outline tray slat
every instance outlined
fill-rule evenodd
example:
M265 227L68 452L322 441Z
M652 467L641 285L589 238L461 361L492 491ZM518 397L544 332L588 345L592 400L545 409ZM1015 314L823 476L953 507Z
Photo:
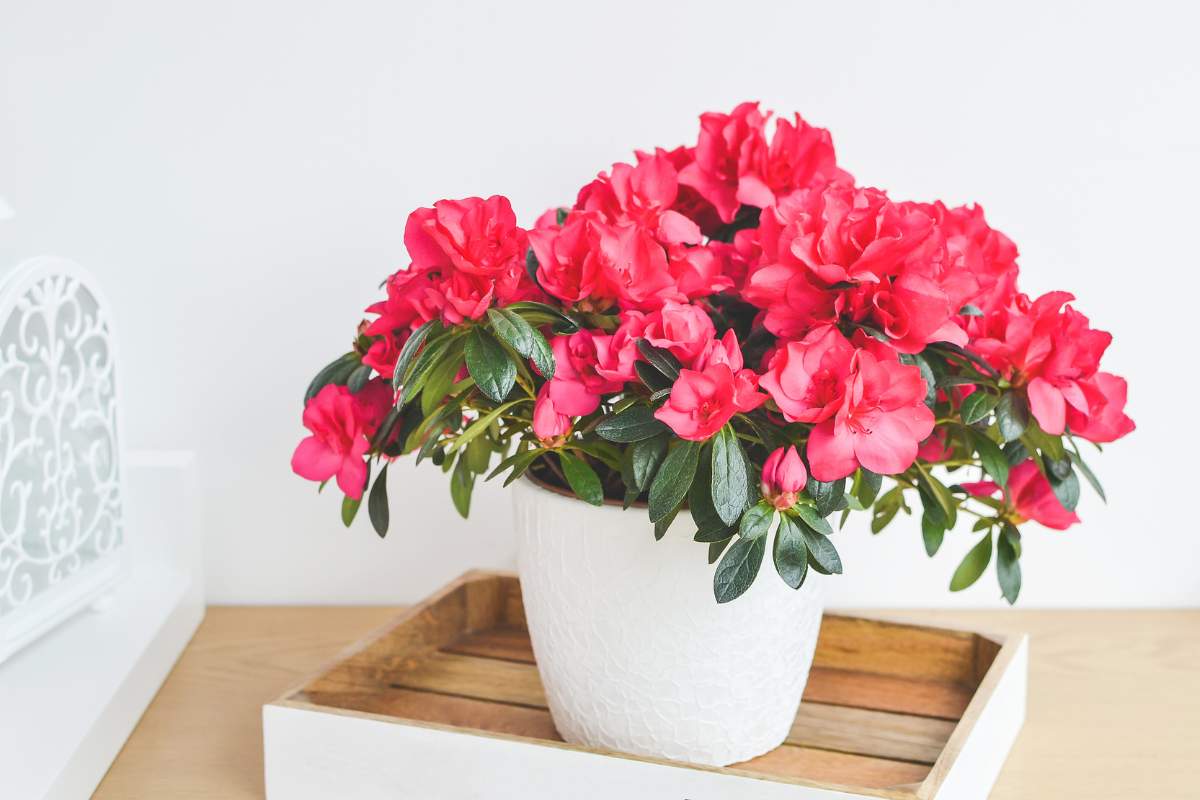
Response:
M935 766L944 771L950 741L985 675L1000 652L1000 643L976 634L827 614L823 621L813 666L801 707L786 743L770 753L727 769L740 774L880 791L887 797L914 797ZM469 574L281 700L487 734L515 736L534 742L561 743L548 710L527 630L517 580L504 574Z

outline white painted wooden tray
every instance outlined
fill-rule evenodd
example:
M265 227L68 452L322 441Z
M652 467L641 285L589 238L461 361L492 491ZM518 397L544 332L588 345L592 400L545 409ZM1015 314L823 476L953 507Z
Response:
M519 583L509 574L474 572L464 576L347 652L324 670L264 707L265 770L268 800L312 800L336 797L477 799L501 797L660 800L892 798L896 800L961 800L986 797L1024 720L1026 694L1027 640L835 615L825 616L810 680L788 742L766 755L726 768L711 768L583 748L560 741L547 710L525 626Z

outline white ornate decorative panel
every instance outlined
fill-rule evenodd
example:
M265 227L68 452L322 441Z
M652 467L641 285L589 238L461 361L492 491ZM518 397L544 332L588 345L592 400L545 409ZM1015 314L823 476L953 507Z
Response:
M0 660L93 600L116 577L123 542L113 334L107 308L93 282L79 266L60 258L42 257L25 262L0 279Z

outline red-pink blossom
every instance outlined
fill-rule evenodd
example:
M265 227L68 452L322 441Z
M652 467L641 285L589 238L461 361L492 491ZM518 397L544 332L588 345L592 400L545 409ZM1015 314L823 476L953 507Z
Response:
M603 310L617 294L609 281L599 254L591 218L584 214L576 213L571 215L561 227L539 227L529 232L529 241L538 262L537 279L542 288L549 294L569 304L579 304L586 310Z
M860 466L880 474L896 474L908 468L916 458L919 443L931 434L934 423L933 414L925 404L926 386L917 367L880 357L881 350L859 349L855 354L840 406L834 416L826 419L812 430L808 446L808 455L811 473L817 480L830 481L847 476Z
M668 350L685 366L693 366L697 358L704 352L715 337L715 328L708 314L699 306L690 304L667 302L659 310L643 316L628 314L626 318L631 333L635 331L650 344Z
M1132 432L1136 426L1134 421L1124 413L1127 393L1127 384L1124 378L1105 372L1097 372L1093 377L1079 383L1088 405L1086 414L1070 406L1067 411L1069 425L1073 434L1090 441L1098 443L1112 442Z
M1002 492L1006 506L1015 512L1018 524L1026 520L1034 520L1049 528L1063 530L1080 521L1075 512L1067 510L1056 497L1048 481L1031 458L1014 467L1009 473L1006 491ZM961 483L962 488L973 496L988 497L1001 493L1000 487L991 481Z
M592 229L595 236L595 244L609 284L614 288L621 309L655 310L668 300L683 301L687 298L680 292L668 267L666 251L650 232L635 224L612 225L596 223Z
M758 407L767 398L756 390L756 377L751 370L734 371L727 364L711 364L701 372L684 368L674 383L668 401L654 412L655 417L666 424L681 438L692 441L705 441L722 427L737 413L745 413Z
M433 270L413 268L396 272L389 277L386 283L386 298L369 306L365 312L378 315L363 332L368 335L402 334L438 317L446 300L438 285L438 276Z
M761 478L761 494L777 509L782 510L790 508L797 502L798 494L807 483L807 472L795 446L777 448L767 458L763 466Z
M600 373L599 366L602 357L608 362L610 337L602 332L593 330L582 330L567 336L557 336L551 342L556 364L555 375L549 383L549 396L560 413L572 416L583 416L597 410L602 395L620 391L624 385L622 381L609 379Z
M575 209L597 213L605 222L616 224L633 223L653 233L660 242L671 244L698 244L702 237L700 229L693 220L673 209L678 193L678 176L671 159L664 154L640 154L636 166L623 163L614 164L610 176L603 173L579 192Z
M833 416L842 405L856 349L833 325L813 329L803 340L786 342L770 358L766 373L760 377L760 384L771 396L788 421L814 423L821 422Z
M741 179L743 175L753 175L761 161L767 145L764 132L766 117L759 111L757 103L747 102L739 105L729 114L711 112L701 115L701 129L694 153L694 161L682 169L679 176L680 182L693 188L714 206L724 222L731 222L743 201L741 197Z
M518 226L509 201L500 195L485 199L475 197L458 200L441 200L431 208L416 209L409 217L405 231L405 245L417 270L429 270L446 300L442 313L445 320L453 324L481 317L495 299L503 304L538 296L538 291L524 270L524 262L527 245L527 233Z
M571 416L559 412L550 394L551 381L543 385L537 396L532 417L532 428L535 435L544 446L551 447L559 446L565 441L566 435L571 431Z
M796 113L792 122L782 117L777 118L774 132L769 146L758 151L758 161L750 171L740 176L737 199L743 204L763 208L774 205L777 199L799 189L822 185L831 181L852 183L854 178L837 166L832 139L827 130L811 126Z
M357 401L345 386L329 384L307 403L303 413L303 424L311 432L296 448L291 461L292 470L301 477L315 481L325 481L336 476L337 484L343 493L353 499L361 498L367 477L367 469L364 457L370 446L367 423L374 422L374 406Z

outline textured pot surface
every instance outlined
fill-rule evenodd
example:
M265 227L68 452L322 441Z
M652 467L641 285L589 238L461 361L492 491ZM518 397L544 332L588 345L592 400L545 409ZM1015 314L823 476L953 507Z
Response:
M523 480L515 484L514 508L519 546L519 568L526 615L540 673L556 728L567 742L708 765L726 765L757 756L779 745L791 729L816 646L822 610L820 575L813 573L798 592L787 587L774 572L768 552L759 577L747 593L730 603L717 605L712 592L714 566L707 565L706 547L691 540L696 528L682 512L661 541L655 542L645 509L591 506Z

